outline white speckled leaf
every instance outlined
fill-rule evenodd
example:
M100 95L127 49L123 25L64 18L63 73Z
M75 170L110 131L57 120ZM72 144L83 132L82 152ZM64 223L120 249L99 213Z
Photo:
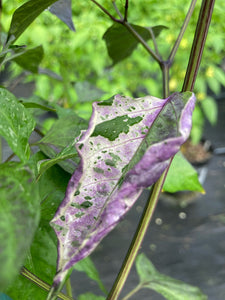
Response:
M176 153L188 137L191 129L191 117L195 102L195 95L187 91L186 93L175 93L165 100L149 96L137 99L133 99L117 95L111 100L93 103L93 113L87 131L85 131L76 145L77 150L81 158L80 164L69 182L65 198L51 223L58 237L58 272L54 282L55 287L62 281L68 269L91 252L108 232L113 229L123 216L134 203L144 188L150 186L157 180L168 165L171 157Z
M26 108L20 103L18 101L15 96L5 89L0 87L0 134L8 143L12 150L20 159L20 160L24 162L28 160L30 155L30 149L28 141L31 134L35 126L35 122L32 116Z

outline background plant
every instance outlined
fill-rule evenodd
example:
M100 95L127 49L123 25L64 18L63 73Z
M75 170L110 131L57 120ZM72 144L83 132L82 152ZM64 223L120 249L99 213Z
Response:
M119 91L125 94L129 91L130 95L141 96L145 94L152 94L156 96L161 96L161 73L157 64L146 52L141 46L128 58L111 68L109 67L112 63L106 52L105 43L101 38L111 23L110 19L106 18L98 9L89 9L95 4L87 2L77 4L72 0L72 11L77 31L75 35L54 16L45 11L33 22L28 31L21 36L17 43L33 46L37 46L37 40L43 45L45 53L40 66L49 69L57 74L57 80L45 75L30 75L21 79L26 81L35 80L36 89L35 94L48 101L60 103L67 107L76 107L76 111L83 117L88 118L91 112L90 96L85 98L81 96L82 92L89 89L96 87L104 92L104 96L97 92L96 99L107 98ZM217 107L215 102L208 92L208 86L217 96L225 82L224 73L221 69L222 60L224 56L224 37L223 33L224 25L221 21L223 16L224 4L223 0L217 0L215 6L209 34L204 52L204 61L202 62L195 88L198 103L194 116L193 142L198 142L202 135L203 122L204 116L214 125L217 117ZM168 8L166 2L159 5L157 1L139 1L135 3L135 9L129 10L129 18L135 24L143 26L163 25L169 28L163 31L157 41L158 47L163 57L171 50L183 21L189 5L186 1L177 2L173 0ZM182 82L184 78L187 61L186 53L189 53L201 2L197 0L196 7L177 54L176 59L171 70L170 88L171 92L181 89ZM7 6L3 6L2 23L5 30L9 27L11 14L17 5L26 2L12 0ZM22 71L14 65L12 68L15 75ZM93 24L91 29L86 26L86 20ZM111 9L109 2L105 1L106 8ZM119 9L123 6L123 2L118 2Z

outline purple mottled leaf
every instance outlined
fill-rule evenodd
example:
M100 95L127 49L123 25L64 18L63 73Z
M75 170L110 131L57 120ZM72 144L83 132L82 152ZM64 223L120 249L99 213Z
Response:
M177 153L181 145L185 142L189 135L191 127L191 117L195 102L195 95L187 91L186 93L176 93L165 99L160 99L150 96L134 99L117 95L111 100L93 103L93 113L87 130L82 135L76 145L77 151L81 158L80 164L69 182L65 198L51 223L58 237L58 272L55 278L54 286L59 285L68 270L77 262L91 253L105 235L112 230L134 203L141 193L143 189L153 184L167 167L171 157Z

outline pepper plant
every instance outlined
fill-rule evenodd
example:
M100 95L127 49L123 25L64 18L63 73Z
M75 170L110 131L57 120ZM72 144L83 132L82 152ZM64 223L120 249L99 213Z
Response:
M163 82L162 98L147 95L143 97L133 98L117 94L106 100L94 102L92 115L88 123L72 110L34 97L29 99L18 99L3 86L0 90L0 134L14 152L0 166L1 219L0 224L1 255L0 290L13 299L75 299L72 294L69 278L73 269L85 272L98 283L105 296L97 296L90 293L79 295L77 299L118 299L134 260L141 283L123 299L128 299L141 288L150 288L160 293L167 299L207 299L199 289L159 273L144 254L137 255L141 244L150 222L162 188L166 191L173 192L184 189L203 191L195 171L178 152L181 145L189 138L192 122L192 116L196 99L193 90L202 55L214 4L213 0L203 0L201 8L182 90L171 94L169 90L169 72L195 6L196 0L192 0L180 32L168 57L162 58L157 45L157 38L166 26L143 27L129 22L129 11L135 5L127 0L123 1L123 10L118 7L115 0L103 5L94 0L90 0L90 5L95 6L113 21L113 25L106 29L104 36L108 53L114 65L126 58L140 45L155 59L161 68ZM35 19L46 9L55 14L68 25L70 29L75 30L71 16L70 1L62 0L29 0L14 11L9 29L3 40L0 59L1 67L6 69L8 63L14 63L31 72L39 72L39 65L44 54L42 46L29 49L15 43ZM89 256L100 242L121 220L138 198L144 189L151 187L150 196L124 262L110 292L106 291ZM52 112L57 115L58 119L47 133L42 133L42 111ZM178 171L169 172L170 165L179 160L185 170L186 175L181 179ZM31 145L29 138L34 130L40 137ZM60 292L66 283L67 296ZM90 275L91 268L95 275Z

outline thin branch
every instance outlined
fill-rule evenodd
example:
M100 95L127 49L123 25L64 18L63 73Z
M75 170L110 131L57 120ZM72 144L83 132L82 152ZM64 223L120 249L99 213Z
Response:
M151 27L148 27L148 29L151 35L155 50L155 52L158 56L159 58L160 56L160 55L157 44L156 40L155 35Z
M116 12L120 18L121 21L124 22L124 19L120 11L117 6L115 1L112 2L114 8Z
M167 98L168 97L170 92L169 91L169 71L170 65L169 61L162 61L162 63L160 65L162 72L163 80L162 84L163 82L163 98Z
M198 21L192 46L191 52L187 69L185 77L183 86L182 91L193 91L194 86L199 68L206 40L214 6L215 0L203 0L202 3L199 15Z
M124 298L121 299L123 300L127 300L140 290L142 288L142 284L138 284L135 288L128 293Z
M65 286L66 284L66 288L67 294L68 296L72 297L72 290L70 276L66 281Z
M125 22L127 22L128 14L129 0L126 0L125 5L124 19Z
M110 14L105 8L96 1L94 0L90 0L94 3L106 14L115 22L119 23L125 26L130 33L138 40L152 57L160 64L161 64L161 58L153 51L142 37L142 36L138 34L138 33L129 23L124 21L122 16L117 7L114 0L113 3L114 7L118 10L117 12L122 19L117 19Z
M42 137L44 137L45 136L41 130L36 127L35 126L34 130L36 133Z
M121 268L119 273L109 294L106 300L117 300L128 276L135 259L143 240L149 226L151 220L158 201L159 196L165 180L168 171L168 167L155 184L154 184L150 198L145 208L137 229L134 236L128 251ZM173 160L171 159L170 163Z
M48 292L50 291L51 287L50 285L43 281L24 267L23 267L21 271L21 275L22 275L29 280L44 290ZM72 300L74 299L68 296L67 296L60 292L58 295L59 298L63 300Z
M176 53L179 47L181 41L185 32L191 17L195 7L197 0L192 0L191 4L188 11L183 24L179 34L171 52L168 58L168 62L169 61L171 65L173 61Z
M161 64L161 58L153 51L142 37L143 36L139 35L137 31L127 22L123 23L123 24L133 35L142 45L153 58L160 64Z
M107 15L115 22L120 23L124 22L121 20L116 18L112 15L100 4L96 1L94 0L89 0L91 1L95 4Z
M5 161L5 163L10 161L14 156L16 156L15 152L14 154L13 152Z

